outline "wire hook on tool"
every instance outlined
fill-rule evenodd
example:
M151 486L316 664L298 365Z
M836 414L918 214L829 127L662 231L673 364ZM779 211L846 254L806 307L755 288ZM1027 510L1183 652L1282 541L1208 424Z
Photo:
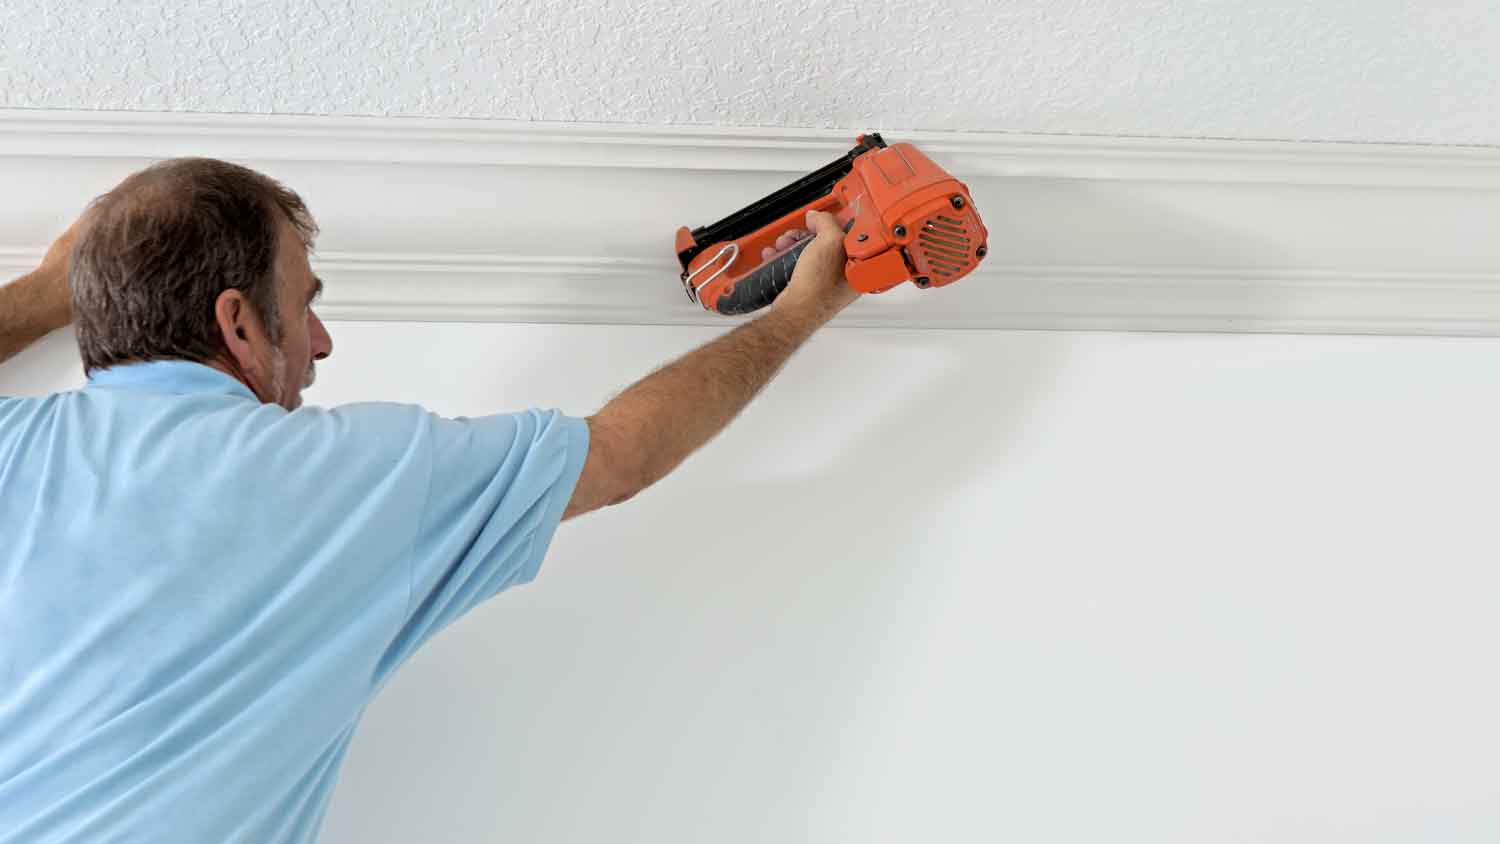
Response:
M726 271L738 257L739 247L737 243L732 242L727 244L716 253L704 264L686 275L683 280L684 286L691 300L695 303L702 304L699 295L702 289ZM730 253L725 263L695 287L692 284L694 277L718 261L726 253Z

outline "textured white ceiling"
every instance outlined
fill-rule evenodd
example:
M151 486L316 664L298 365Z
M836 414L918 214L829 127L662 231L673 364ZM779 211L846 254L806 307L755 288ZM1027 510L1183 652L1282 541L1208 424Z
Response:
M57 0L47 4L0 2L0 107L493 117L532 120L983 130L1111 134L1500 144L1500 5L1491 0L1058 0L813 0L579 0L568 2L282 0L266 3Z

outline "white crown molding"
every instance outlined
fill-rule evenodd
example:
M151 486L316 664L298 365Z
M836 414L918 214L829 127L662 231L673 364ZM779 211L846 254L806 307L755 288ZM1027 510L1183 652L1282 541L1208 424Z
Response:
M870 129L917 144L968 175L1094 179L1169 179L1174 181L1500 188L1500 148L1484 147L998 133L909 131L866 127L857 130L771 127L662 126L592 123L532 123L502 120L0 109L0 156L70 156L148 158L201 154L269 161L308 161L637 168L684 170L796 171L850 144L855 132Z
M149 160L192 153L240 160L278 176L305 195L324 228L314 266L329 284L322 313L331 319L728 325L730 320L701 312L682 295L669 245L677 224L704 224L846 150L854 133L833 130L533 124L497 121L0 110L0 183L10 188L0 213L0 269L14 275L33 265L50 233L88 199ZM1500 335L1500 239L1489 234L1500 217L1500 149L887 131L888 139L911 140L968 183L992 233L992 255L975 275L950 288L923 292L905 288L859 302L838 324L887 327L1248 331Z

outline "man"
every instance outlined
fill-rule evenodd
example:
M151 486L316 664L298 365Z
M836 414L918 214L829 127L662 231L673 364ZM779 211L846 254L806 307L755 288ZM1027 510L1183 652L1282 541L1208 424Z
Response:
M72 318L88 382L82 390L0 403L0 842L149 841L312 841L343 757L364 705L414 649L467 610L507 587L532 580L559 521L631 498L669 473L728 423L811 335L858 296L843 279L842 232L829 214L808 215L816 239L802 255L789 287L764 314L648 376L586 419L537 410L479 418L445 419L413 406L373 403L322 409L301 407L301 392L333 345L312 304L322 287L307 259L318 228L298 195L255 171L209 159L176 159L145 169L95 201L34 272L0 290L0 360ZM777 243L784 249L807 233L797 230Z

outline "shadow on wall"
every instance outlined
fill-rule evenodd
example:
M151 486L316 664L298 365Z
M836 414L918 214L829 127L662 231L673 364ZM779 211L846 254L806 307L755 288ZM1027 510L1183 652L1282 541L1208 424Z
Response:
M991 253L977 275L935 295L945 297L920 306L937 313L994 315L994 323L1046 327L1122 328L1143 325L1171 328L1187 317L1196 328L1214 324L1227 330L1253 328L1243 317L1274 321L1298 314L1296 288L1266 283L1267 272L1298 267L1298 257L1285 254L1292 241L1271 242L1249 237L1230 221L1236 212L1261 220L1288 198L1288 186L1242 186L1236 191L1243 207L1221 208L1222 188L1214 184L1178 183L1145 186L1104 180L1019 178L988 181L980 208L990 233ZM1193 274L1191 270L1216 269L1221 272Z
M579 669L619 661L610 674L649 699L617 697L622 690L605 688L590 701L643 733L667 738L649 773L660 801L639 808L644 828L674 828L684 809L672 796L715 791L712 811L750 813L744 777L779 776L772 793L786 795L788 816L831 808L820 795L846 776L870 736L859 734L860 706L881 704L862 690L894 666L880 657L915 629L934 624L923 605L923 582L957 566L955 549L945 544L945 505L1003 468L1035 404L1045 399L1065 362L1066 336L1031 333L1008 360L988 361L964 353L996 346L962 342L963 333L840 332L780 377L773 402L742 419L703 455L714 466L764 459L804 437L843 442L815 471L783 479L703 484L709 464L671 480L610 514L615 547L592 558L574 552L567 564L587 567L594 594L608 595L591 635L611 639L605 659L587 658ZM846 400L859 395L881 397L884 412L873 417L843 415ZM731 775L704 777L702 754L710 748ZM962 550L963 558L991 556L1003 567L1003 546ZM618 747L617 723L601 730L594 748ZM767 811L765 786L753 791L757 811ZM835 349L843 365L818 372ZM792 404L796 413L772 414Z
M962 545L944 528L948 509L1003 475L1024 444L1026 426L1063 378L1072 337L1062 334L998 335L947 331L835 331L804 352L749 412L679 475L587 528L588 542L568 543L566 566L587 570L544 601L554 653L577 654L571 666L517 665L518 672L588 705L550 704L548 713L518 712L539 734L522 742L588 748L590 758L552 774L596 794L640 776L651 785L631 789L630 819L642 829L712 829L717 816L783 830L825 823L836 838L837 812L848 805L850 775L869 762L884 733L901 730L880 698L918 658L906 644L944 621L934 614L945 581L1003 584L1008 560L1003 536L986 549ZM1108 268L1277 266L1286 263L1229 227L1193 214L1193 199L1167 194L1156 202L1110 190L1108 185L1058 180L984 207L994 243L1013 236L1018 265L1071 267L1080 238L1122 244ZM1078 280L1042 278L1017 295L976 285L925 294L934 308L1066 314L1078 293L1109 306L1088 316L1269 313L1281 310L1277 290L1182 274L1156 289L1100 273ZM801 472L742 471L735 461L765 462L808 439L835 443L825 458L791 461ZM530 832L584 829L560 810ZM978 577L959 572L977 564L997 571Z

